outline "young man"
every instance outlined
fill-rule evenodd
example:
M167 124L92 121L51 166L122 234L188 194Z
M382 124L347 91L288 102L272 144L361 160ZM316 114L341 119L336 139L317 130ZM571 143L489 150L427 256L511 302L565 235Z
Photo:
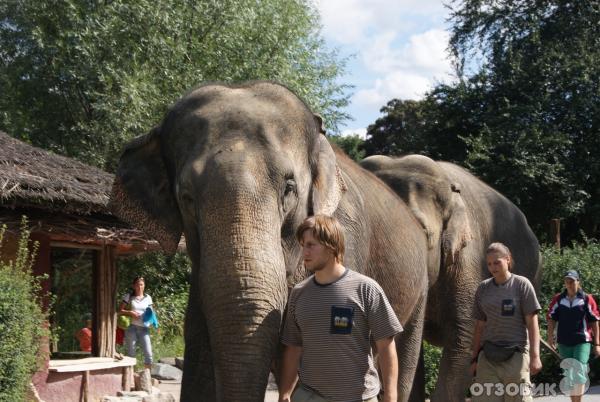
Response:
M282 341L286 346L284 353L279 402L301 402L305 401L324 402L376 401L380 390L380 381L374 365L371 349L371 339L375 342L384 390L384 402L396 401L398 368L394 337L402 328L381 287L373 280L343 266L344 248L344 236L340 224L332 217L319 215L306 219L298 229L296 235L303 249L303 256L305 268L314 274L294 287L290 296ZM298 376L298 368L300 383L294 392Z

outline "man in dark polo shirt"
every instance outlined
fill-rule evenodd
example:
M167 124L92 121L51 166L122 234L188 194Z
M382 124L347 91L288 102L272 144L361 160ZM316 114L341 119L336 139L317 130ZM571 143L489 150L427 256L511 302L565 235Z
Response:
M319 215L306 219L295 233L302 247L305 267L314 274L294 287L290 296L282 341L286 346L284 352L279 402L348 402L363 401L376 402L380 389L380 381L374 365L370 341L374 339L377 349L379 366L385 391L384 398L386 402L396 401L398 368L394 337L402 328L381 287L373 280L343 266L344 246L344 236L340 224L332 217ZM299 376L300 384L293 391Z

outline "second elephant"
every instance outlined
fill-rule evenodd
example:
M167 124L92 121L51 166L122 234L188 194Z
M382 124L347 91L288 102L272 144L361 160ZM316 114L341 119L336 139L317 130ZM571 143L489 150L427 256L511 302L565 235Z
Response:
M426 234L428 241L428 271L430 287L427 304L424 338L432 344L444 347L435 391L431 397L431 401L462 401L469 383L468 369L474 320L472 313L475 291L479 283L489 276L485 261L485 250L491 242L502 242L511 249L515 261L514 272L528 278L538 290L541 275L539 243L529 226L523 213L508 199L461 167L447 162L437 162L425 156L413 155L398 158L376 155L362 160L361 165L374 173L391 187L407 204Z

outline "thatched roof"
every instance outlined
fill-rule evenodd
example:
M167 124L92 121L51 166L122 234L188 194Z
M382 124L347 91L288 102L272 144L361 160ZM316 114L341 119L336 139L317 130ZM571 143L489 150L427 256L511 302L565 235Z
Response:
M11 137L0 131L0 206L9 207L30 207L81 214L99 213L104 214L109 214L107 207L113 180L113 175L75 160L37 148Z
M27 215L32 230L46 232L55 240L74 241L78 243L93 243L114 244L129 252L135 252L160 249L158 243L112 215L108 207L114 176L97 168L86 165L78 161L37 148L11 137L0 131L0 224L6 224L10 230L19 229L22 215Z

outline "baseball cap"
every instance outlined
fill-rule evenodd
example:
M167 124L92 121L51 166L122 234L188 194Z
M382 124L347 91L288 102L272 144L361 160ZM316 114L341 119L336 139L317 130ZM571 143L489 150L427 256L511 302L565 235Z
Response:
M575 280L579 280L579 275L577 271L573 270L568 270L564 276L564 278L569 278Z

